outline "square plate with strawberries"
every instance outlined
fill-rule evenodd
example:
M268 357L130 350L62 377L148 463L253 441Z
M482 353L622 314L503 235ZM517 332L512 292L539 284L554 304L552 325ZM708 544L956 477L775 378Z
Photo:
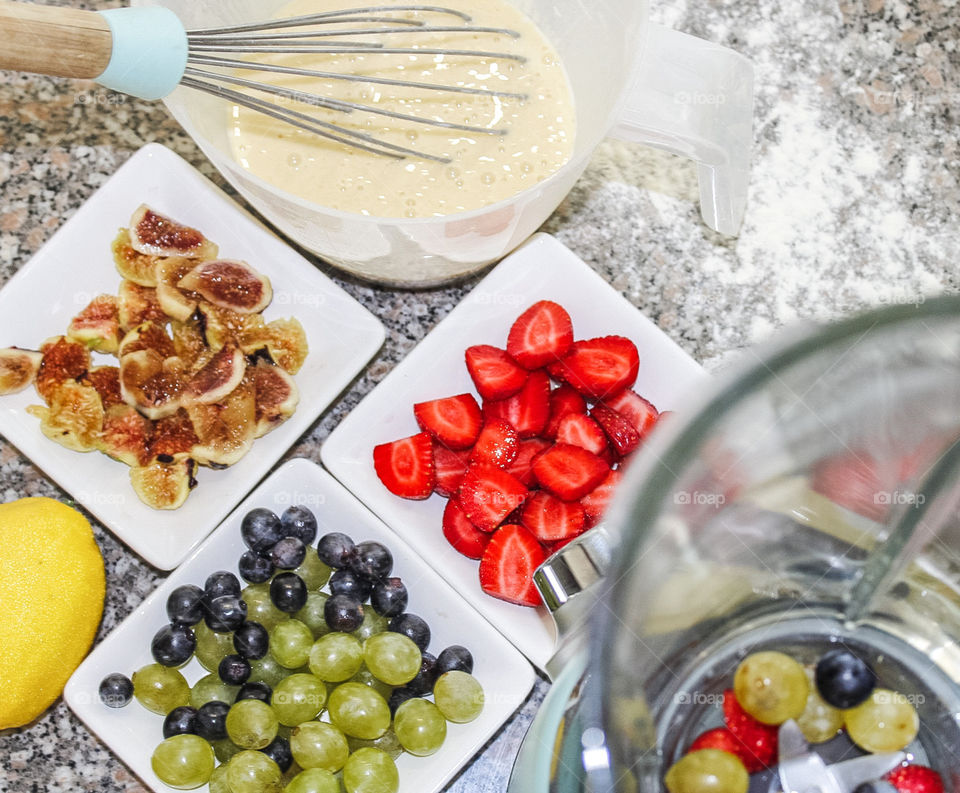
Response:
M564 541L597 523L617 475L609 473L639 446L660 412L673 408L705 375L699 365L579 258L549 235L539 234L497 266L338 426L321 448L322 462L338 479L402 537L468 601L536 665L543 668L555 650L555 623L544 606L528 607L516 602L537 601L528 573Z

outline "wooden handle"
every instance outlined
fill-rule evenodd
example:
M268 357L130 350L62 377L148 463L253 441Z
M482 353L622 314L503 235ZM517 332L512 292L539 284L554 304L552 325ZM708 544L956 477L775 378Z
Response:
M111 32L106 19L94 12L0 0L0 69L4 69L71 78L95 79L102 74L110 61L112 46Z

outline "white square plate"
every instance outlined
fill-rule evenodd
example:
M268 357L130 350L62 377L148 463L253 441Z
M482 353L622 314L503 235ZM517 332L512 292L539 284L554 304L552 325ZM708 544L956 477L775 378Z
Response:
M544 607L536 609L513 605L486 595L478 584L478 563L459 554L444 539L440 524L446 500L436 495L424 501L405 500L390 494L376 476L371 455L375 445L417 433L418 429L411 406L417 402L467 392L476 393L464 363L464 349L477 343L505 347L509 327L520 313L539 299L550 299L566 307L572 318L575 338L582 339L614 334L626 336L636 342L640 356L640 371L634 388L662 410L671 408L706 374L692 358L567 248L547 234L538 234L489 273L333 431L321 448L321 461L341 482L401 536L540 669L554 652L556 640L554 623Z
M172 569L206 536L297 440L379 349L386 334L381 323L323 273L250 217L228 197L173 152L155 143L142 148L110 178L0 291L0 345L36 349L48 337L65 333L70 321L97 293L117 294L121 279L113 263L109 244L141 203L197 228L220 246L221 256L246 260L270 278L274 291L273 301L263 313L268 320L293 315L303 324L311 351L295 379L301 399L296 413L279 428L255 442L251 452L227 470L199 469L199 484L181 508L171 512L153 510L140 501L130 485L128 467L99 453L83 454L65 449L41 434L38 420L25 412L26 406L42 402L33 388L0 399L0 432L132 549L157 568ZM117 359L96 355L113 364Z
M293 504L305 504L318 516L319 536L332 531L343 531L358 541L369 539L384 542L394 557L394 574L400 576L409 589L409 611L426 619L433 633L429 649L435 655L451 643L467 646L474 658L474 675L484 688L485 706L478 719L466 724L448 724L447 738L438 753L424 759L403 753L397 762L400 778L400 793L429 793L440 789L486 742L526 698L535 680L534 670L524 658L413 551L319 466L305 459L295 459L286 463L263 482L171 576L89 654L67 683L64 700L85 724L152 789L166 793L171 790L156 777L149 764L152 751L162 739L162 718L134 702L121 709L109 709L98 700L98 685L105 675L119 671L128 675L151 661L150 640L167 621L165 606L169 593L180 584L202 584L210 573L221 568L236 571L236 562L245 548L240 535L240 523L245 512L260 505L278 512ZM194 658L181 670L191 684L207 673Z

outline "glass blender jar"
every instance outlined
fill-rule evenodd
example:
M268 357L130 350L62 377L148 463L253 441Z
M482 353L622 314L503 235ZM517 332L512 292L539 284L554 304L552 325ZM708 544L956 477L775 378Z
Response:
M521 749L509 789L518 791L661 791L666 773L703 731L724 725L722 700L742 659L758 651L780 651L810 668L830 649L845 648L874 668L880 688L900 693L915 709L920 726L914 739L884 764L855 745L843 728L821 743L784 746L794 738L780 730L780 760L749 776L749 791L851 791L906 761L933 767L948 791L960 791L960 418L960 299L952 297L886 308L829 326L798 331L771 346L745 353L741 369L653 434L645 453L629 471L600 533L588 534L547 561L538 573L538 583L568 634L552 688Z

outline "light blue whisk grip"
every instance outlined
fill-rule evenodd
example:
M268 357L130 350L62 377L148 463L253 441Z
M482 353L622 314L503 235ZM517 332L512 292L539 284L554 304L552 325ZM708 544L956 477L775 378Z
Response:
M161 99L173 91L181 81L187 62L188 48L186 31L176 14L167 8L157 7L138 7L113 9L100 12L111 28L113 49L107 69L95 80L105 87L147 100Z

